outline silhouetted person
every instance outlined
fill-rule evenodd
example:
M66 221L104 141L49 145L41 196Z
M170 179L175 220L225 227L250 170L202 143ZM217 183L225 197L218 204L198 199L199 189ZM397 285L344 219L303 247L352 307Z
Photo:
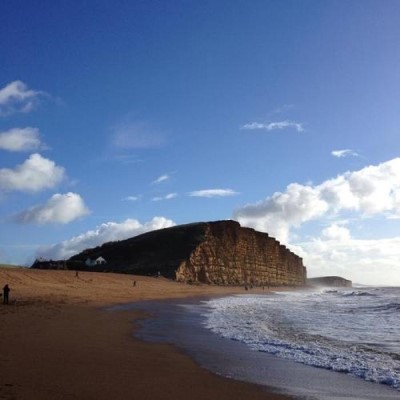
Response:
M3 288L3 304L8 304L9 299L9 295L10 289L7 283Z
M133 287L136 287L136 281L133 281Z

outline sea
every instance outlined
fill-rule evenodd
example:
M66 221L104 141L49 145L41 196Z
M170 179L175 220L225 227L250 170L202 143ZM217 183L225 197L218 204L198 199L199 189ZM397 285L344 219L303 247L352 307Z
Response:
M349 399L387 400L400 399L400 287L367 287L339 288L323 288L305 291L288 291L265 294L246 293L227 297L181 300L170 302L146 302L132 307L146 310L156 318L144 319L136 336L144 340L171 343L187 353L202 366L220 375L267 386L278 392L293 395L297 398L330 400Z
M371 382L387 385L399 391L400 399L400 288L387 287L383 288L371 288L364 287L342 290L323 289L310 292L286 292L276 293L272 296L247 295L215 299L206 301L205 326L213 332L227 339L239 341L245 344L253 351L263 352L310 366L344 373Z

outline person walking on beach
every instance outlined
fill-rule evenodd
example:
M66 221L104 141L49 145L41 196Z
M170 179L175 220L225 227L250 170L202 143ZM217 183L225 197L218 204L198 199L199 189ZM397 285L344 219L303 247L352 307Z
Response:
M10 289L7 283L3 288L3 304L8 304L9 300L9 295Z

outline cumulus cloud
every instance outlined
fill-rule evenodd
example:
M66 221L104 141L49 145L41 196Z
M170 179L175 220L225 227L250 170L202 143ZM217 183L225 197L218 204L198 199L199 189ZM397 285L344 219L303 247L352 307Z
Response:
M113 127L112 144L115 148L124 150L129 149L142 149L162 146L164 142L164 137L160 133L155 131L146 124L145 123L125 121L116 125Z
M350 156L358 157L359 155L358 153L350 149L343 149L341 150L334 150L330 153L335 157L340 158L342 158Z
M346 241L350 239L350 232L348 228L338 225L340 224L334 223L326 228L322 231L322 235L325 239L329 240Z
M70 192L65 194L55 194L44 204L35 206L24 211L15 216L14 219L17 222L26 224L31 223L43 224L54 223L66 224L86 215L90 212L89 211L80 195L75 193Z
M54 245L39 249L37 256L41 256L50 259L59 259L68 258L88 248L93 248L106 242L122 240L142 234L151 231L171 227L175 225L174 221L168 219L163 217L155 217L142 225L137 219L127 219L121 223L113 222L103 223L95 229L86 232Z
M330 226L324 229L321 237L315 238L289 246L294 252L302 257L309 277L336 275L342 276L353 281L353 283L369 284L374 285L380 284L385 285L400 285L400 269L398 261L400 257L400 237L364 240L353 238L349 230L334 223Z
M166 181L170 179L170 176L167 174L166 174L159 176L159 177L151 183L156 184L158 184L162 182Z
M26 161L12 169L4 168L0 170L0 191L11 191L36 192L44 189L48 189L53 187L62 181L65 177L65 170L62 166L57 166L54 161L45 158L36 153L30 156Z
M4 132L0 132L0 149L10 151L16 152L21 151L32 151L37 150L44 147L40 140L39 129L30 127L24 128L14 128Z
M32 111L36 106L39 100L40 96L45 95L44 92L32 90L28 88L26 84L21 81L17 80L8 84L4 87L0 89L0 116L6 116L15 113L20 112L24 113Z
M193 197L204 197L208 198L217 197L224 197L236 195L239 193L231 189L204 189L206 190L201 190L193 191L188 193L188 196Z
M164 196L160 196L154 197L153 196L152 201L157 201L170 200L177 197L179 195L176 193L170 193Z
M279 130L285 129L292 128L299 132L300 132L304 131L303 124L301 123L284 120L285 121L281 121L266 123L252 122L241 126L241 129L246 130L264 130L268 131Z
M289 232L292 227L297 227L306 222L330 214L334 215L344 211L356 212L364 216L370 216L378 214L391 216L400 214L400 157L374 166L369 166L357 171L345 173L316 186L293 183L287 186L285 192L277 192L264 200L257 203L244 206L234 212L234 218L242 224L271 234L284 242L288 241Z

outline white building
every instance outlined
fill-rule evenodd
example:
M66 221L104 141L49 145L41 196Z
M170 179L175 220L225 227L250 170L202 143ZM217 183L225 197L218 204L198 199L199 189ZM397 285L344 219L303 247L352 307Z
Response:
M101 256L93 260L89 258L86 259L85 264L87 266L92 266L105 264L108 262Z

